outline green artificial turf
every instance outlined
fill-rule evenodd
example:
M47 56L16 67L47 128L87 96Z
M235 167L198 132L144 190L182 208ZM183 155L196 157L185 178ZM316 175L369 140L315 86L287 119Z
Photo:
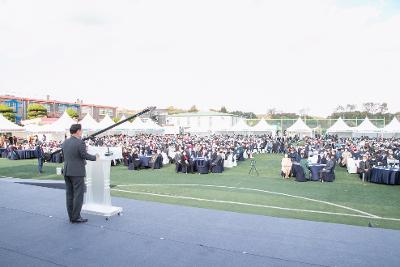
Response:
M357 175L348 173L340 167L336 167L336 180L332 183L309 182L299 183L293 179L285 180L280 177L280 167L281 155L256 155L257 166L260 176L249 175L250 161L240 162L238 166L232 169L227 169L221 174L211 174L205 175L176 173L173 164L158 170L151 169L136 171L130 171L124 166L112 167L111 172L112 194L115 196L182 205L272 216L366 226L370 224L374 227L400 229L400 190L400 186L381 185L361 182ZM12 161L0 158L0 176L24 178L45 179L64 179L56 174L55 168L62 165L45 163L44 173L39 175L37 171L36 160L28 160ZM348 208L354 209L385 218L397 218L399 221L371 218L352 217L347 215L364 215ZM338 213L340 214L326 214L318 212ZM333 203L345 207L332 206ZM330 203L322 203L317 201L325 201ZM288 210L278 208L287 208Z

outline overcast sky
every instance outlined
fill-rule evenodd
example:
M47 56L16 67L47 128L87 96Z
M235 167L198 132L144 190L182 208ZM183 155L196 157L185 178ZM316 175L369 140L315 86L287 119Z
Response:
M53 99L72 101L78 98L87 103L107 104L134 109L155 105L161 108L172 105L187 108L194 104L201 109L218 108L224 105L230 110L236 109L264 114L269 107L292 113L307 108L310 114L327 115L338 105L350 103L359 104L369 101L388 103L390 111L400 111L399 91L400 85L400 1L321 0L265 1L261 0L193 1L188 0L98 1L37 1L0 0L0 93L42 98L49 94Z

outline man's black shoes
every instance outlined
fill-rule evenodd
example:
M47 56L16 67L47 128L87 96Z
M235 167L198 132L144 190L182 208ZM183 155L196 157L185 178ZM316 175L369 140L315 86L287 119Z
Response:
M76 220L71 220L71 223L85 223L89 220L87 219L80 218Z

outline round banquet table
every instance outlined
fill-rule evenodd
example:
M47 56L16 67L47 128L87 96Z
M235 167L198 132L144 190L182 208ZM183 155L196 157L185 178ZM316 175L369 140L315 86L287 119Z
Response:
M373 167L371 171L371 173L370 182L375 183L382 184L395 185L399 185L400 183L400 168L396 168L378 167Z

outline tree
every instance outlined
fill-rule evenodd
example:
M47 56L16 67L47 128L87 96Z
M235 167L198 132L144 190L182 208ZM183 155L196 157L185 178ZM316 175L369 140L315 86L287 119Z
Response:
M120 121L120 118L115 117L111 120L115 121L113 122L116 123Z
M219 111L219 112L224 113L228 113L228 112L225 106L222 106Z
M356 105L352 104L347 104L346 107L346 112L352 112L356 110Z
M7 119L13 122L15 122L16 115L15 114L14 109L5 105L0 105L0 114L1 114Z
M367 102L362 104L363 106L363 110L368 113L374 114L375 104L376 103L371 102Z
M30 104L28 107L28 111L27 118L30 119L45 117L47 116L47 108L40 104Z
M276 108L269 108L271 109L267 109L267 116L269 117L273 117L277 112Z
M378 108L379 112L379 113L383 114L387 113L388 109L387 103L383 103L381 104L380 104Z
M168 110L168 114L170 115L180 113L186 112L185 110L179 109L173 106L170 106L166 109Z
M193 105L189 110L189 112L198 112L198 110L196 106L197 105Z
M257 118L256 114L255 114L252 112L246 112L238 111L234 111L229 113L232 114L242 117L243 117L247 119L255 119Z
M302 116L307 116L309 112L309 109L307 108L303 108L299 110L299 115Z
M336 106L335 113L340 113L345 111L345 109L342 105L339 105L337 108Z
M75 120L79 118L79 115L77 111L71 108L68 108L66 111L69 116L73 119L75 119Z

